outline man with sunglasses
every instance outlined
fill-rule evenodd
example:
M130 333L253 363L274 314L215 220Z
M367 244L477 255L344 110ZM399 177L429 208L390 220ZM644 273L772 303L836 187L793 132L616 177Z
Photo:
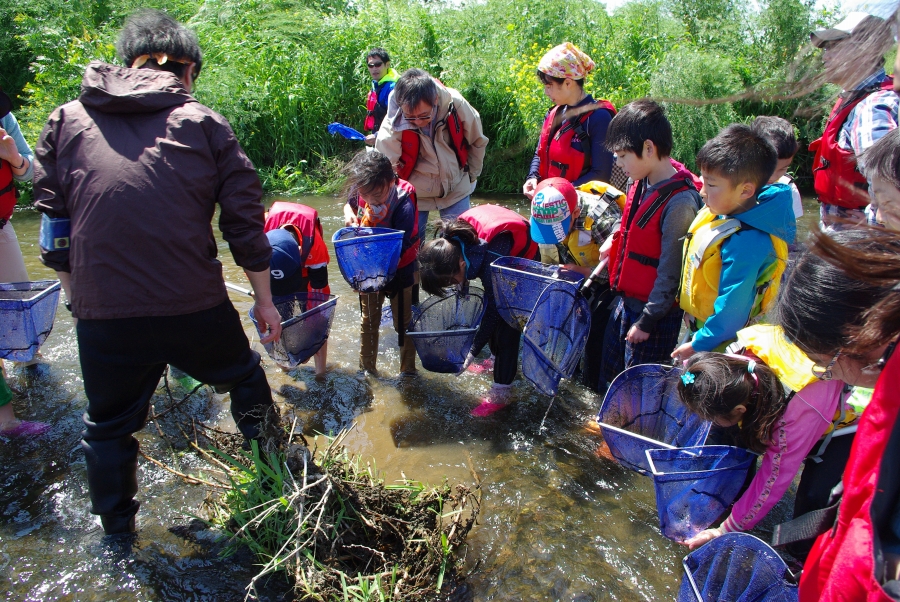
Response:
M125 66L93 62L87 66L79 98L53 110L36 146L34 188L37 209L42 212L41 238L42 262L58 272L74 317L85 393L88 400L82 445L85 455L91 507L107 534L135 531L138 443L133 434L144 427L152 396L168 363L230 397L231 411L239 430L248 440L259 437L266 414L275 417L271 392L257 352L251 350L238 313L227 297L211 222L218 211L218 226L237 264L243 267L255 291L255 314L264 344L280 337L280 316L272 301L269 278L271 247L265 234L261 182L225 118L197 102L190 94L203 62L196 34L159 11L146 10L129 16L116 46Z
M401 75L389 100L388 113L378 133L375 148L390 159L399 177L410 182L415 188L418 200L419 221L418 232L425 234L429 211L438 210L443 219L454 219L470 208L470 196L481 172L488 138L483 133L480 115L455 89L449 88L421 69L409 69Z
M884 54L894 43L892 23L896 2L871 2L862 4L832 28L815 31L810 36L813 45L823 49L824 79L843 89L831 112L822 137L811 144L809 149L815 153L813 168L814 187L820 202L821 225L826 228L842 228L841 219L861 223L868 221L874 223L874 210L865 211L870 202L868 182L857 167L857 158L888 132L897 127L900 98L894 91L892 78L884 71Z
M390 66L390 57L387 51L380 47L376 47L371 49L366 57L366 63L372 82L366 103L367 113L364 125L364 132L368 133L365 139L365 145L374 146L378 131L387 113L389 97L394 88L396 82L399 78L399 74Z

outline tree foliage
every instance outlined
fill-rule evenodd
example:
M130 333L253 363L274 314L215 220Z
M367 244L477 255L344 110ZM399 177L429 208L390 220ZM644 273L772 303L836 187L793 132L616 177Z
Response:
M379 45L389 50L399 71L420 66L462 92L481 113L490 142L479 190L516 192L525 176L543 116L550 104L535 76L536 63L545 50L568 39L591 55L597 66L586 83L586 90L619 106L648 94L665 99L676 137L675 157L691 166L697 149L723 125L764 113L781 115L794 121L807 139L821 131L821 97L775 101L758 98L706 105L678 103L679 99L715 99L758 87L778 94L819 15L812 0L764 0L756 10L734 0L632 0L610 15L597 0L489 0L451 2L412 0L166 0L19 0L15 6L0 7L0 23L14 34L1 41L0 85L17 98L17 115L30 142L34 143L47 117L55 107L78 96L82 71L90 60L115 61L114 38L126 15L139 6L164 9L198 31L204 53L204 68L195 90L197 98L228 117L269 189L317 190L334 177L334 158L345 156L358 146L329 136L323 127L334 120L361 127L369 82L363 59L368 48ZM799 114L798 107L816 109Z

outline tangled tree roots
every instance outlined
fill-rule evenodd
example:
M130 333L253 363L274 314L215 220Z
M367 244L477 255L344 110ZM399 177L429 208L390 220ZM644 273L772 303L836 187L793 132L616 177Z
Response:
M248 587L248 597L254 596L256 584L268 575L284 571L292 580L299 600L429 600L447 597L441 591L458 582L458 554L479 511L479 498L465 486L428 488L410 479L395 485L385 485L368 464L363 466L358 458L350 457L342 444L345 432L324 449L310 453L306 445L292 444L285 453L261 451L256 442L241 460L219 451L218 456L231 467L231 490L209 502L212 519L233 533L234 544L249 546L264 565Z

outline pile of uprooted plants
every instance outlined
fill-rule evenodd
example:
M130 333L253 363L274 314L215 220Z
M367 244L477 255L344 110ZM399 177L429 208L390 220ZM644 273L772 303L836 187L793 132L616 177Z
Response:
M191 420L190 427L180 429L189 443L212 467L203 478L177 473L191 481L215 486L216 491L207 498L206 506L209 522L230 533L232 551L247 545L263 566L248 586L248 598L255 597L257 586L281 573L293 582L294 592L298 600L440 600L461 581L459 552L476 520L480 504L479 496L463 485L430 487L409 479L387 486L370 464L350 455L342 444L347 432L326 440L325 448L310 447L302 435L269 426L261 442L253 441L250 451L241 449L241 436L225 433Z

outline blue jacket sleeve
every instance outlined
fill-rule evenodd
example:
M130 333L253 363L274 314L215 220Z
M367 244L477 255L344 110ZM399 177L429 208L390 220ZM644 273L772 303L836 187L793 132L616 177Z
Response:
M609 182L613 161L613 154L605 146L605 139L607 130L612 118L611 114L606 109L599 109L592 112L587 121L590 144L591 169L573 182L575 186L594 180Z
M735 338L737 331L746 325L755 300L756 290L756 281L760 273L775 257L774 248L769 235L759 230L747 228L739 231L728 238L721 246L722 264L718 296L714 304L714 313L706 321L703 327L694 335L693 344L694 351L710 351L722 344Z
M386 83L381 90L378 96L378 102L386 107L388 104L388 99L395 85L395 82L386 82Z

